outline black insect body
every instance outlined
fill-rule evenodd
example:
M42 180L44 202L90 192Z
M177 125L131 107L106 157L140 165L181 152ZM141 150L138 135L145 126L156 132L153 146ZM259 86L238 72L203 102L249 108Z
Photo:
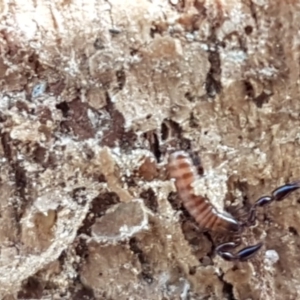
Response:
M300 188L300 182L290 183L275 189L270 196L264 196L258 199L251 208L246 222L241 222L237 220L232 216L225 212L219 212L215 206L204 197L199 195L195 195L192 184L198 179L198 173L189 154L184 151L176 151L169 156L168 169L170 178L174 178L177 191L186 209L201 227L213 231L228 233L241 233L245 226L253 225L256 218L256 209L266 205L274 201L280 201L284 199L292 192ZM235 254L231 252L241 243L235 242L227 242L216 247L216 253L226 260L231 261L244 261L249 259L255 255L262 246L261 242L255 245L247 246Z

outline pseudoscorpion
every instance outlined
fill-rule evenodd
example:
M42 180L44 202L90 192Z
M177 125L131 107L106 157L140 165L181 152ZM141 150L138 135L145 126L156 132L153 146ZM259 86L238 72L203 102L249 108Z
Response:
M246 222L241 222L237 220L232 216L226 212L219 212L215 206L202 196L195 194L192 184L198 179L198 174L191 158L187 152L181 151L175 151L169 155L168 169L169 177L175 179L175 186L184 206L191 215L201 227L212 231L223 232L240 233L244 227L253 224L255 220L257 207L261 207L274 201L280 201L287 197L292 192L300 188L300 182L291 183L279 187L272 192L270 196L264 196L258 199L251 208ZM229 251L237 247L240 244L236 242L226 242L216 247L216 253L226 260L232 261L236 260L243 261L248 259L255 255L262 245L261 242L255 245L245 247L235 254Z

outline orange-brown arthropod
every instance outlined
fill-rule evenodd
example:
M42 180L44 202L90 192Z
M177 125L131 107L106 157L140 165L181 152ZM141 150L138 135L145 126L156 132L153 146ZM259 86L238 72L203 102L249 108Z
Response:
M233 232L240 233L245 225L249 225L255 221L255 216L256 208L270 203L274 201L281 201L291 192L299 188L300 184L299 182L284 185L274 190L270 196L265 196L258 199L252 207L247 221L242 223L226 212L219 212L216 207L201 195L196 195L194 191L193 184L198 178L198 173L189 154L183 151L176 151L169 155L168 169L169 177L175 179L175 186L184 206L187 210L201 227L212 231L225 232ZM216 248L217 254L227 260L246 260L252 257L261 247L262 243L246 247L235 254L228 251L238 246L238 243L234 242L228 242L220 245Z

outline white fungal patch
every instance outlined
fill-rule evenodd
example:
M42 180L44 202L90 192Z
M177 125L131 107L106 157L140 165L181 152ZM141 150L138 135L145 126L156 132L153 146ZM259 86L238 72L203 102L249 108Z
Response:
M279 261L280 257L279 259L279 253L278 255L277 251L273 250L267 250L265 253L265 265L271 266L275 264L275 263Z
M211 169L207 171L203 177L199 177L192 185L194 189L196 195L200 195L204 196L209 199L210 202L220 211L224 211L224 200L228 190L227 187L227 183L228 177L227 172L225 168L219 168L217 169Z

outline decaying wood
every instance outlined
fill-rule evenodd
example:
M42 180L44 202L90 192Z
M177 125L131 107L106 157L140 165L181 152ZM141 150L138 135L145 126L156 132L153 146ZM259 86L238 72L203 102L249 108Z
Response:
M125 1L121 0L99 1L5 1L1 2L0 61L1 98L0 103L0 293L1 299L280 299L298 299L300 295L299 243L300 213L297 192L282 203L275 203L259 212L259 224L242 235L244 244L253 244L262 239L264 247L251 261L235 265L214 255L214 247L220 238L195 227L192 218L184 211L166 172L167 153L173 149L191 150L199 155L205 175L195 188L216 205L234 211L245 210L260 196L268 193L280 184L300 178L299 116L300 6L297 1L265 0L233 1L201 0L187 1Z

